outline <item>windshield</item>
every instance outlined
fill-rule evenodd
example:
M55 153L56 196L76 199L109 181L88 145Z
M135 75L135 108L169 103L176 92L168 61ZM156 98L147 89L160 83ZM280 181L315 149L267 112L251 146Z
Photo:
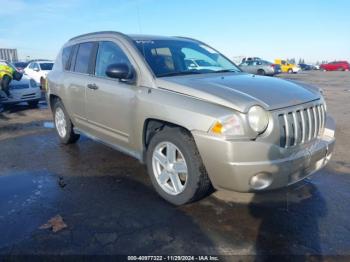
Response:
M14 66L18 68L25 68L28 64L29 63L21 62L17 62L13 64L15 65Z
M218 52L207 46L198 42L185 40L135 40L134 42L157 77L168 76L172 76L184 74L196 74L222 72L240 72L241 70L234 64ZM196 62L198 66L195 65L192 61Z
M53 64L54 63L40 63L40 66L41 70L52 70Z

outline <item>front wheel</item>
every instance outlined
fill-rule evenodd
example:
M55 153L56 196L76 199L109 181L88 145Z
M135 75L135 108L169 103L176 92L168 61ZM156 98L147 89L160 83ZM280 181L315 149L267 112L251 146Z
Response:
M60 100L56 100L54 104L53 110L54 116L54 121L56 130L61 142L64 144L69 144L74 143L79 139L80 135L75 133L73 129L73 125L61 101Z
M212 189L211 183L204 167L200 156L194 141L191 135L181 128L166 128L154 134L148 148L146 159L148 172L154 187L160 196L174 205L181 205L198 200L208 194Z
M293 69L289 68L291 69L288 69L288 73L291 74L293 73Z

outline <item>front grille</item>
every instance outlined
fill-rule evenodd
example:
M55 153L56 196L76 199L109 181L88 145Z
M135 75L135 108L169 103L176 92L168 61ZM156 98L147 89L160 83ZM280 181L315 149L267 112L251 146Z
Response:
M286 148L297 145L302 144L311 140L315 138L323 132L324 127L325 123L326 115L325 109L323 104L318 104L306 108L280 113L278 117L280 132L280 146Z
M32 94L28 94L22 95L21 99L35 98L35 93L30 93Z

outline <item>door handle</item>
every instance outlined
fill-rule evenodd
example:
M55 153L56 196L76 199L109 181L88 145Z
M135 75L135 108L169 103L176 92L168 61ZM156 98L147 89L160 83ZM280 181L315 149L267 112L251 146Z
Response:
M92 84L88 84L87 86L89 89L96 90L98 89L98 86L94 83Z

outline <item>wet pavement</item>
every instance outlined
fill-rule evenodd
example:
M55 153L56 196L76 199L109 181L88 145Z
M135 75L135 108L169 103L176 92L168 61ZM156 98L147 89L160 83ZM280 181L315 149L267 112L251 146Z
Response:
M152 254L215 255L297 255L302 260L309 255L321 255L316 259L321 260L323 256L350 255L350 227L349 223L350 205L350 192L349 151L345 157L337 152L327 168L315 174L312 178L287 189L258 195L218 192L198 202L181 207L174 207L160 198L153 189L144 166L134 159L84 137L76 145L61 146L50 121L50 113L43 104L37 109L29 109L21 105L0 116L0 254L105 254L148 255ZM349 125L344 121L350 106L336 107L337 99L329 88L326 94L330 101L328 105L341 125ZM56 215L60 215L68 227L56 233L39 227ZM342 129L337 138L337 148L343 153L350 144L348 129ZM312 80L313 75L302 80Z

